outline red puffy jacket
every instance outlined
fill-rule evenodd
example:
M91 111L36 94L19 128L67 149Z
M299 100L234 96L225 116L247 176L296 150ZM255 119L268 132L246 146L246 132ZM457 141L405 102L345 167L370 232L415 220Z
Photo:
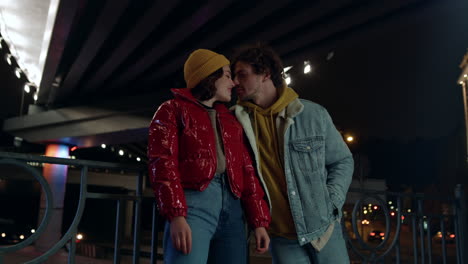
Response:
M217 161L215 135L207 110L197 102L188 89L171 89L176 98L163 103L156 112L150 125L148 146L149 168L150 178L160 212L164 216L170 219L176 216L187 216L187 207L183 189L195 189L201 191L205 190L215 175ZM226 169L232 193L242 200L249 224L253 227L268 227L270 220L269 208L264 198L264 192L259 182L254 169L251 158L246 146L242 127L232 113L222 104L215 104L226 160Z

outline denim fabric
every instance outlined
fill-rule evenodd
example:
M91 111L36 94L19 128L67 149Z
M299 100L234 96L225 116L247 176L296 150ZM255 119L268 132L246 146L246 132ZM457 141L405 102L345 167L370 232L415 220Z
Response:
M283 141L284 149L284 170L290 207L298 237L298 244L307 245L312 241L321 237L326 231L330 223L340 218L342 209L352 177L354 164L350 151L325 108L308 100L296 99L288 105L286 109L279 113L277 117L277 124L284 124L283 128L279 127L279 133L284 135ZM262 177L259 165L259 157L254 130L248 109L236 104L234 108L236 116L242 125L253 151L257 167L257 172L269 199L269 194Z
M235 198L230 189L227 178L225 174L216 174L214 178L206 189L202 192L194 190L185 189L184 192L187 202L188 210L186 219L192 231L192 251L186 256L174 248L170 236L170 224L166 222L163 245L164 249L164 263L171 264L191 264L214 263L233 264L246 263L247 255L247 244L243 212L241 205L240 200Z
M329 241L321 251L317 252L310 243L302 246L298 242L297 240L291 240L280 237L271 237L270 250L272 254L274 264L287 264L291 263L300 264L346 264L350 263L345 242L343 237L341 225L340 224L336 224Z

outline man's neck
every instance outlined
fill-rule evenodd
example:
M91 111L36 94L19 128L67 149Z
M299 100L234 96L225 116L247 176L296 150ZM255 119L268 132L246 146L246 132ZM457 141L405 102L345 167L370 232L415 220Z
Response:
M254 103L264 109L268 108L269 107L275 103L278 99L279 95L278 90L273 85L265 87L263 90L253 101Z

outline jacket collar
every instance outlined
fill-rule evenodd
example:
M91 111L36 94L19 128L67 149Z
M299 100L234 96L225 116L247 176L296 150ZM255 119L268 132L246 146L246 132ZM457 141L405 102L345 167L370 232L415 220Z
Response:
M302 112L304 108L304 106L301 102L299 98L297 98L290 102L288 106L278 113L278 117L285 118L285 119L290 118L294 118L294 117ZM246 107L242 106L238 104L235 104L230 110L234 110L238 109L239 113L243 111L243 112L247 112L250 110Z
M174 95L176 98L180 98L181 99L186 100L204 109L206 108L192 95L192 94L189 89L185 88L172 88L171 91ZM228 108L222 103L215 103L214 105L214 109L218 112L220 113L229 112Z

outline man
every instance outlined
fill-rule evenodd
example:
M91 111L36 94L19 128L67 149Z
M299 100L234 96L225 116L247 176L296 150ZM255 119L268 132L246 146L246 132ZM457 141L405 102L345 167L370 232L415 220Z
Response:
M304 99L299 99L297 94L291 88L287 87L283 79L283 67L280 59L270 47L259 45L241 48L231 59L239 100L234 109L236 116L243 126L254 154L258 173L268 198L272 215L272 222L269 230L271 237L270 247L274 263L312 263L316 264L335 263L350 263L340 223L341 212L352 177L353 169L352 155L340 134L335 127L326 109L319 105Z

